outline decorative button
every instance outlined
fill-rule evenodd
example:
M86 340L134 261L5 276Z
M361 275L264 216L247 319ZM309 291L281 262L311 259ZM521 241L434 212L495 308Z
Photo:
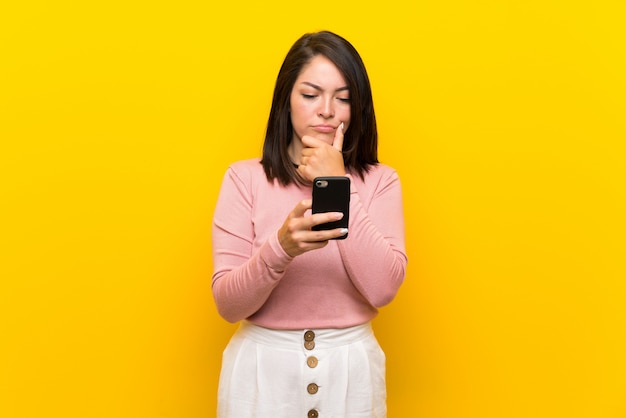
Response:
M307 350L313 350L315 347L315 342L313 341L305 341L304 346Z
M311 384L307 385L307 392L310 394L316 394L318 391L318 385L317 385L314 383L309 383Z
M316 410L313 409L308 411L307 418L318 418L319 415L317 410Z
M309 330L304 333L304 340L307 341L313 341L315 337L315 335L313 331Z
M313 368L315 368L318 364L318 360L315 356L311 356L307 358L307 363L308 367Z

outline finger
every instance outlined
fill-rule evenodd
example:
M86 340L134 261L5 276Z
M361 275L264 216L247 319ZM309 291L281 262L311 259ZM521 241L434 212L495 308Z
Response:
M300 218L304 216L305 212L310 209L311 209L312 205L312 200L310 199L307 199L300 201L296 206L292 212L292 217L296 218Z
M325 212L321 213L317 213L312 215L308 218L308 228L312 228L314 226L323 224L337 221L343 218L343 213L339 212Z
M321 248L325 246L332 240L340 238L342 235L346 235L347 233L340 232L336 232L335 230L319 232L317 236L312 236L310 241L306 241L306 244L313 248L310 249Z
M344 133L344 124L342 121L341 123L336 130L335 135L332 146L341 152L343 147Z
M309 147L307 147L302 149L301 154L302 157L309 157L315 154L315 148Z
M326 242L329 240L336 239L348 233L348 228L335 228L337 229L323 230L317 230L307 232L308 238L306 241L308 243L319 243Z
M307 137L306 135L302 137L301 141L305 148L304 147L303 151L307 148L317 148L322 146L327 143L321 140L314 137L308 136Z

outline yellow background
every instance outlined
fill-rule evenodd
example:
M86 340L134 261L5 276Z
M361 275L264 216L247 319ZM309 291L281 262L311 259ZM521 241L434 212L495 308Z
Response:
M210 222L219 184L229 162L259 155L276 73L289 46L304 32L328 28L347 37L360 50L370 74L379 121L381 160L399 169L404 188L409 256L408 278L395 301L383 310L374 325L388 357L389 412L390 418L626 417L626 167L626 12L623 0L569 1L436 0L368 3L352 0L337 2L84 1L5 1L0 9L0 417L200 418L213 416L221 351L235 328L218 317L210 293Z

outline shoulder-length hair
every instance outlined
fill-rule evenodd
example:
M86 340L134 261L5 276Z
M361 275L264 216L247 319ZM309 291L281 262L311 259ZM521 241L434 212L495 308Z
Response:
M288 153L288 147L293 138L293 129L290 113L290 96L296 80L303 68L317 55L322 55L334 63L346 80L350 92L351 118L349 127L344 136L343 150L344 164L347 171L355 173L361 177L374 165L378 164L377 148L378 136L371 89L369 78L362 60L355 48L345 39L331 32L323 31L304 35L296 41L287 54L281 67L277 77L263 148L263 153L261 162L268 180L278 179L281 184L287 185L293 182L300 184L304 183Z

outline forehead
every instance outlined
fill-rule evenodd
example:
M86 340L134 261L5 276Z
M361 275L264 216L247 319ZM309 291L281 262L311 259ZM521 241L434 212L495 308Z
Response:
M319 83L319 85L328 84L340 84L345 85L346 83L342 73L335 64L323 55L316 55L305 65L303 67L298 77L296 82L306 81Z

